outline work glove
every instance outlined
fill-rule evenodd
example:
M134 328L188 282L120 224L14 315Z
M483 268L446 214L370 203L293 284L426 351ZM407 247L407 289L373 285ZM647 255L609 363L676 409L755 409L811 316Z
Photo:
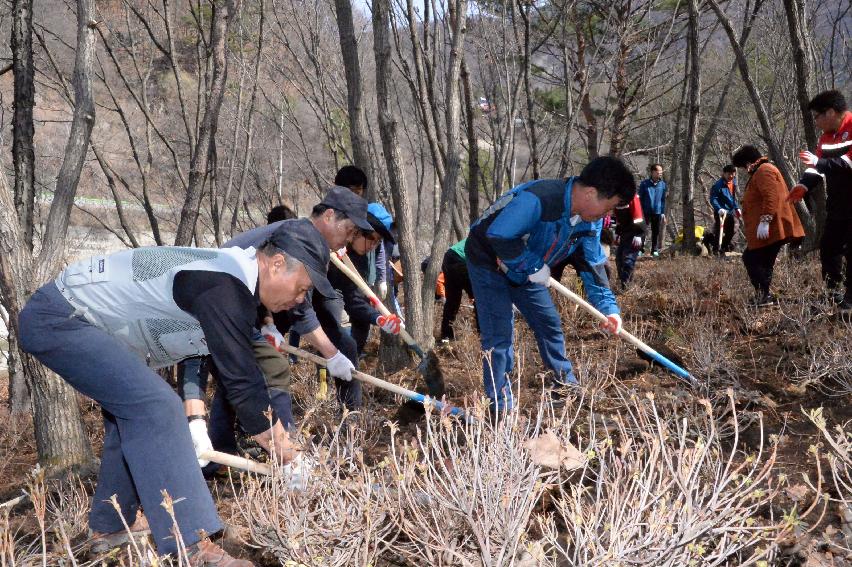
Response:
M387 315L381 315L377 318L376 323L383 331L394 335L398 335L403 325L399 316L395 314L391 314Z
M264 337L273 347L278 348L281 344L285 342L283 335L279 332L274 324L267 324L262 327L260 331Z
M723 217L727 216L727 211L724 209L720 208L717 212L719 217Z
M379 294L379 296L383 299L387 297L388 291L388 283L383 281L378 284Z
M642 248L642 238L639 236L634 236L632 240L632 250L636 251Z
M622 319L619 314L612 314L607 316L607 321L600 324L600 328L605 332L613 334L617 334L621 330L622 326Z
M527 277L529 282L543 285L548 288L550 284L550 277L551 271L549 265L544 264L542 268Z
M811 167L815 166L817 163L819 158L814 154L806 150L799 152L799 157L801 162L805 165Z
M742 216L742 212L739 208L735 210L735 215L737 219L740 219Z
M760 240L765 240L769 238L769 221L761 221L757 228L757 238Z
M206 421L203 419L194 419L188 423L196 457L206 451L212 451L213 447L207 431ZM198 459L199 466L204 467L211 462L207 460Z
M666 215L665 214L661 214L660 217L660 221L663 223L665 223L666 219Z
M348 382L352 380L351 372L356 368L354 366L344 354L338 350L331 358L327 359L327 369L329 374L334 377Z
M794 203L799 201L805 196L808 191L807 187L801 184L797 184L790 190L785 200L790 203Z

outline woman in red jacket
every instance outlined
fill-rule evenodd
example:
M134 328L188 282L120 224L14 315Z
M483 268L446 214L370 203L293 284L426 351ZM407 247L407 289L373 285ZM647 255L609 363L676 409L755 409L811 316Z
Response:
M779 170L752 145L744 145L732 155L732 162L734 166L745 169L750 176L741 202L747 246L742 258L752 284L757 292L756 306L768 306L776 303L776 299L769 291L774 266L778 253L784 244L801 240L805 234L795 209L787 200L788 188Z

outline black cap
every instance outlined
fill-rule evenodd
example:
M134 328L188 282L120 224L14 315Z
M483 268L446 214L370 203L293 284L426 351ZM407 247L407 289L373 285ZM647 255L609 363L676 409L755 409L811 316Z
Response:
M350 190L344 187L338 186L332 186L328 191L320 204L343 213L360 229L372 232L373 228L367 219L367 201Z
M328 265L330 260L328 246L325 240L309 219L293 219L282 221L268 241L287 254L303 263L316 290L327 298L333 298L337 296L327 278Z

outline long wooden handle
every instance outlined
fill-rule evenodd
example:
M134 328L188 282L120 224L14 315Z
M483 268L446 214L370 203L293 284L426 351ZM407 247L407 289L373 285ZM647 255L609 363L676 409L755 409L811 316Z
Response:
M430 403L437 409L442 412L446 407L451 414L466 417L464 413L461 409L450 406L434 398L416 392L356 370L352 370L352 376L360 381L367 383L386 390L406 398L419 402L423 404ZM314 354L283 343L277 347L280 351L300 357L323 366L327 365L326 359Z
M638 348L665 366L674 373L692 383L694 379L687 371L660 354L654 349L627 331L623 327L619 330L618 335ZM572 291L553 278L550 278L550 286L555 289L559 293L582 307L598 320L604 323L608 322L607 316L602 313L589 303Z
M371 302L382 315L386 316L391 315L390 311L379 299L373 291L360 275L354 267L354 265L350 268L337 255L334 251L330 251L330 256L333 263L371 300ZM408 345L412 347L419 356L423 359L423 351L409 333L401 326L399 334ZM352 264L347 255L345 260L349 260L349 264Z
M213 462L230 467L268 476L272 474L270 466L256 461L230 454L212 450L201 453L197 458Z

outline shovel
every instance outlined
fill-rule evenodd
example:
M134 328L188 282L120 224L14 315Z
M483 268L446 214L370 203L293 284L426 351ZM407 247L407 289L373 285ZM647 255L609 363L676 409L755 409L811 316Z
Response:
M721 208L721 213L719 216L720 221L719 225L719 229L718 242L717 244L720 257L724 259L724 253L722 250L722 244L724 231L724 227L726 219L727 214L725 210Z
M692 386L696 385L695 379L684 369L662 355L639 339L622 328L619 332L618 335L652 358L652 359L668 369L676 375L686 381ZM585 309L597 319L602 322L608 322L607 317L586 301L551 277L550 284L557 292Z
M427 355L406 330L402 327L399 334L412 351L420 358L417 370L424 378L430 396L436 399L442 397L445 392L443 376L435 354L431 350ZM332 251L330 255L332 262L369 298L371 302L382 315L387 316L391 314L390 310L380 301L373 291L360 276L348 256L344 256L344 261Z
M432 397L421 394L356 370L352 370L352 376L357 379L363 382L391 392L424 405L428 403L432 404L438 411L447 411L452 415L461 417L467 419L466 414L459 408L451 406ZM279 350L299 357L323 366L327 365L327 360L319 356L283 343L278 346Z

